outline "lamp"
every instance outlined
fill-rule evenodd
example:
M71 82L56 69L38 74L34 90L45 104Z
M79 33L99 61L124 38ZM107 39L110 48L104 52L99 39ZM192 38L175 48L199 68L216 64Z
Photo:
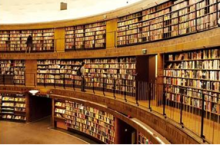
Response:
M38 94L39 90L30 90L29 93L33 94L31 95L36 95L37 92Z

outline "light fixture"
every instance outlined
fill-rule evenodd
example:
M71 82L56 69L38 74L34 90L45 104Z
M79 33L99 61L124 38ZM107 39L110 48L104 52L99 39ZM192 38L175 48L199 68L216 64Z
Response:
M61 2L60 5L60 10L67 10L67 3Z
M29 93L32 93L30 94L34 95L40 91L38 90L30 90Z

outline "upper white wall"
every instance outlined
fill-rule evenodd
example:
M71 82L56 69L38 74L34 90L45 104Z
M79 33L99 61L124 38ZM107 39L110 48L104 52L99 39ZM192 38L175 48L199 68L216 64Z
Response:
M128 6L137 2L142 1L140 0L0 0L0 24L21 24L28 23L47 22L61 20L75 19L99 14L108 12L109 11L115 10L122 7ZM60 2L66 2L67 4L67 10L60 11Z

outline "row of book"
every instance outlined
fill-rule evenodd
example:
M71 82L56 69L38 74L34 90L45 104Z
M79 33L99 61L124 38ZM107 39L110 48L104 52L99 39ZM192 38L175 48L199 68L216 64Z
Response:
M205 50L201 50L190 52L181 53L177 54L179 53L175 54L169 54L168 59L169 61L184 60L197 60L204 59L202 60L207 59L216 59L220 58L220 50L218 49L203 49Z
M17 102L25 102L25 98L21 97L23 98L12 97L14 96L7 97L9 96L3 96L2 99L2 101L7 101L12 102L10 101Z
M176 63L170 63L167 67L167 69L199 69L204 70L208 69L219 70L220 68L220 60L206 60L202 61L202 60L197 61L191 60L193 61L183 61Z
M194 79L200 79L216 81L220 81L220 71L208 71L192 70L164 70L164 76L167 77L174 77Z
M169 93L166 93L166 99L170 101L176 102L177 103L181 103L181 96L183 99L183 104L187 105L188 106L200 109L202 109L202 100L200 99L189 97L182 95L184 96L178 95L180 94L171 93L167 92ZM205 101L204 104L204 110L210 112L217 114L220 114L220 105L218 104L213 103L209 101ZM167 105L169 105L169 103L167 100Z
M164 83L166 84L179 86L183 86L196 88L201 89L214 91L217 92L215 91L220 91L220 86L219 84L220 82L213 81L195 80L191 79L175 78L171 78L165 77L164 79Z
M15 120L17 120L26 121L26 117L25 116L13 115L2 115L2 119Z
M188 88L181 87L169 85L165 85L165 92L173 93L182 95L195 98L199 99L203 99L202 98L204 94L204 99L207 101L214 102L212 103L220 104L220 94L215 92L209 91L205 91L195 88L196 89Z

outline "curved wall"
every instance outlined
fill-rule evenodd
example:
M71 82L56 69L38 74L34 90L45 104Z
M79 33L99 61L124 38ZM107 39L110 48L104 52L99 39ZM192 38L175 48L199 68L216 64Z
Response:
M209 47L215 47L220 46L220 28L216 28L211 30L193 34L165 40L138 45L124 47L122 48L117 48L112 45L106 49L101 50L81 51L64 52L44 53L25 54L23 53L0 53L0 59L21 59L28 60L51 59L62 59L85 58L115 57L122 56L127 56L142 55L142 49L146 49L148 54L161 54L169 52L181 51L190 50ZM95 102L99 101L100 103L105 105L118 111L124 110L122 112L126 114L130 114L135 117L139 119L153 128L158 132L164 136L173 143L202 143L200 138L183 129L176 124L169 120L145 110L142 109L136 106L115 100L95 95L86 94L78 93L73 92L64 90L53 90L54 95L59 95L85 99L91 101ZM117 21L115 18L131 13L136 12L151 6L156 5L154 4L148 5L148 3L141 2L132 6L127 9L123 9L112 12L106 14L108 19L104 19L102 15L71 21L63 21L47 23L35 24L13 25L0 25L0 30L15 30L32 29L55 28L61 28L68 26L77 25L96 22L106 20ZM159 61L158 66L158 75L162 78L163 72L162 61ZM159 79L158 78L158 83L162 83L162 79ZM11 90L17 89L19 87L12 87ZM120 108L116 108L113 106L120 106ZM162 60L161 56L158 60ZM25 88L22 89L26 90Z

